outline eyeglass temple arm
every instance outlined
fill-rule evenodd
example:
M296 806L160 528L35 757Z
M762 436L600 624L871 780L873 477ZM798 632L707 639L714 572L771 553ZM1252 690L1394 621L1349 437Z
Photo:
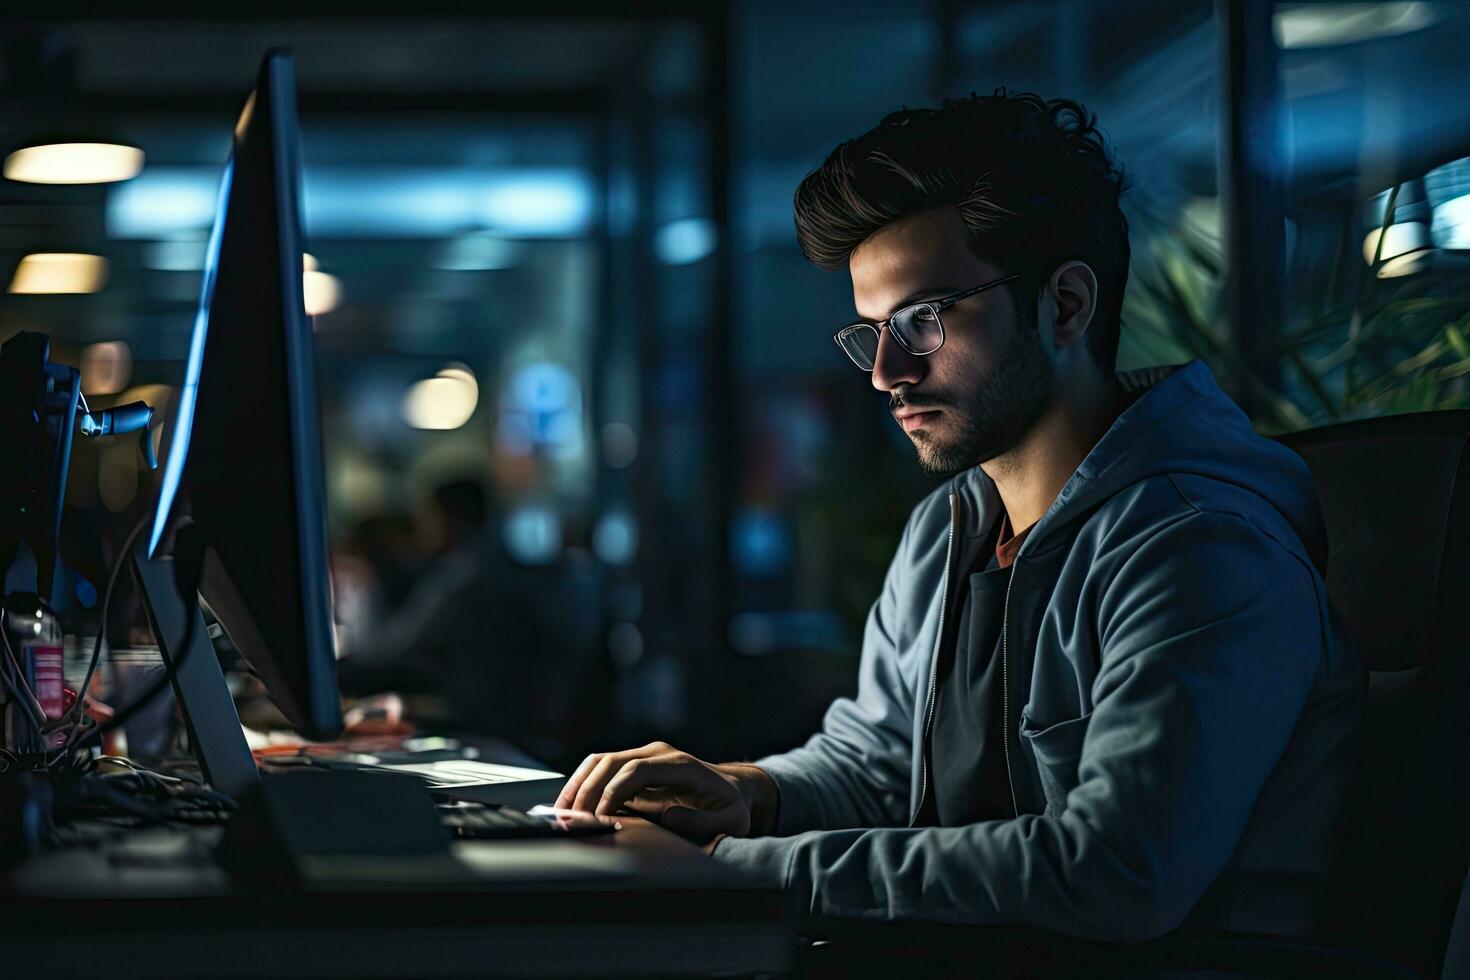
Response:
M951 296L936 305L936 309L943 310L948 308L968 297L1019 278L1019 274L1012 274Z

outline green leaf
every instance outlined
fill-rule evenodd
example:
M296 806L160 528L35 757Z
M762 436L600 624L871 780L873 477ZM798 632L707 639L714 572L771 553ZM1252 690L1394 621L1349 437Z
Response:
M1455 353L1463 359L1470 359L1470 344L1457 324L1452 323L1445 326L1445 336Z

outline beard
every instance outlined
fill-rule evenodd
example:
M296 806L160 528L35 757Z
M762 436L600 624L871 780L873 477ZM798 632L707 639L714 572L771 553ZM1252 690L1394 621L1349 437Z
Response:
M918 430L911 434L921 469L928 475L949 475L986 462L1013 449L1046 410L1053 398L1054 368L1035 329L1020 325L993 367L981 376L969 391L938 402L936 406L945 408L944 424L938 431Z

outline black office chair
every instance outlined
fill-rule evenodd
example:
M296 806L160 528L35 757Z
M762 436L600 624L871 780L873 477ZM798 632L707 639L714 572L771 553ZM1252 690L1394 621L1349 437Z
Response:
M911 925L906 927L835 926L831 947L807 949L802 962L808 974L833 976L858 963L959 963L965 951L982 949L993 976L1243 977L1436 978L1463 980L1452 973L1470 960L1470 909L1456 909L1470 899L1466 865L1470 863L1470 411L1445 411L1362 420L1287 435L1279 440L1300 454L1313 473L1330 541L1326 576L1329 594L1370 667L1370 694L1360 779L1339 877L1333 889L1338 905L1322 936L1312 941L1259 936L1170 936L1135 948L1083 943L1036 931Z
M1344 861L1337 939L1410 967L1426 978L1439 977L1470 862L1470 411L1444 411L1363 420L1292 434L1280 440L1300 454L1312 470L1330 539L1327 577L1328 593L1362 651L1370 673L1370 694L1359 795Z
M1151 945L1173 969L1190 964L1223 970L1227 976L1360 976L1459 980L1470 944L1470 898L1466 867L1470 864L1470 411L1443 411L1360 420L1291 434L1279 439L1304 458L1313 475L1330 541L1326 577L1330 599L1362 652L1369 671L1369 700L1358 785L1334 892L1335 909L1318 942L1225 936L1205 940L1166 939Z

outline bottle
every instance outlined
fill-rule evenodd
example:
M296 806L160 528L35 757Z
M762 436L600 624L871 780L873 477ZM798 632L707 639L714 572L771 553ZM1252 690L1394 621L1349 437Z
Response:
M7 658L15 658L4 665L10 676L7 691L11 699L6 712L6 737L12 751L38 751L41 747L58 748L64 741L64 733L58 731L42 736L42 725L60 720L65 713L62 634L56 616L34 595L13 594L5 600L5 626L9 647Z

